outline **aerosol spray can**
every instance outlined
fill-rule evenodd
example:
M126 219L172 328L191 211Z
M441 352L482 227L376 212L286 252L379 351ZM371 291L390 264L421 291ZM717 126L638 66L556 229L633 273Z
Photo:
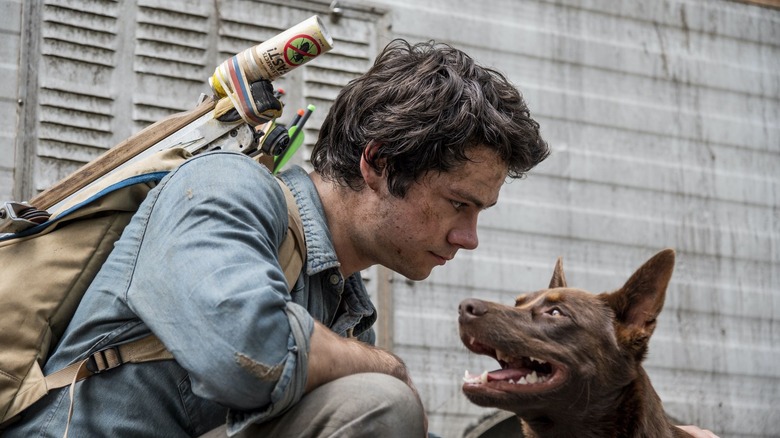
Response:
M272 38L260 44L247 49L222 63L215 71L214 75L209 80L209 84L218 97L225 97L227 94L223 87L224 84L233 84L238 83L234 75L238 72L243 73L245 82L250 83L260 79L272 81L324 53L332 49L333 40L318 16L312 17L294 26Z

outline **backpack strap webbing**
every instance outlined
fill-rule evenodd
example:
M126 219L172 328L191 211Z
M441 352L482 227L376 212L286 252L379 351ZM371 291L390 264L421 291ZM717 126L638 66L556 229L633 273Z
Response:
M287 207L288 217L288 231L279 248L279 261L284 272L289 292L291 292L299 277L303 269L306 257L306 246L303 227L300 213L293 195L287 185L278 178L276 180L284 194Z
M66 436L73 410L75 383L96 374L119 366L125 363L140 363L154 361L175 359L155 335L152 334L138 340L105 349L94 353L82 361L76 362L45 377L46 386L49 391L70 385L70 405L65 435ZM288 214L288 231L279 248L279 262L283 269L289 292L293 288L304 266L306 250L304 234L300 213L291 191L280 179L276 178L285 196Z

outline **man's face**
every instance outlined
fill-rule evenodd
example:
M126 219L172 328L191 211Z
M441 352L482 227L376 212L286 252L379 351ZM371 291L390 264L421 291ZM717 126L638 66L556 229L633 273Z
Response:
M507 167L492 150L485 147L474 147L467 155L470 159L458 168L446 173L429 172L420 181L411 185L404 198L393 197L387 190L386 184L382 185L377 194L382 197L376 217L377 223L374 246L376 262L413 280L421 280L427 278L433 268L453 258L459 249L474 249L478 246L477 229L477 219L480 212L496 203L500 189L507 175Z

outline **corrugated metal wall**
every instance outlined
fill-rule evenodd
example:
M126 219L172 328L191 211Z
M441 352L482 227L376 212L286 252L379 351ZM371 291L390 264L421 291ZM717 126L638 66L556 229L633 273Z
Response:
M462 371L493 368L495 364L466 352L457 336L457 303L470 295L510 303L516 294L546 286L556 257L563 256L569 284L595 291L615 289L645 260L664 246L678 249L678 263L647 361L650 374L672 417L713 429L723 437L779 436L780 422L773 409L780 401L780 328L780 244L780 10L722 0L607 1L450 0L339 1L343 16L327 23L336 40L334 51L281 81L289 92L288 109L312 102L319 108L307 126L311 141L330 101L348 80L366 69L378 48L391 37L450 42L505 73L523 91L554 153L526 179L505 185L499 205L484 213L480 225L480 249L460 256L425 282L414 283L378 270L371 282L384 313L379 338L407 361L427 406L431 430L445 437L460 437L494 412L470 405L460 391ZM0 198L32 195L148 123L174 111L191 108L215 66L225 58L315 13L327 18L329 1L113 1L45 0L21 1L0 0L3 68L8 78L22 72L17 89L5 81L0 93ZM14 124L19 98L23 99L20 125Z

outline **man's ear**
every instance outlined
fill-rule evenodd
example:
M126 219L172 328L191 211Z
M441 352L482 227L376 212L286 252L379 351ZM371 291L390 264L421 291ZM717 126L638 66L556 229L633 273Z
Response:
M367 186L373 190L377 190L382 182L384 181L384 159L377 160L374 158L380 145L372 140L364 150L360 160L360 168L361 174ZM377 167L382 170L377 171Z

